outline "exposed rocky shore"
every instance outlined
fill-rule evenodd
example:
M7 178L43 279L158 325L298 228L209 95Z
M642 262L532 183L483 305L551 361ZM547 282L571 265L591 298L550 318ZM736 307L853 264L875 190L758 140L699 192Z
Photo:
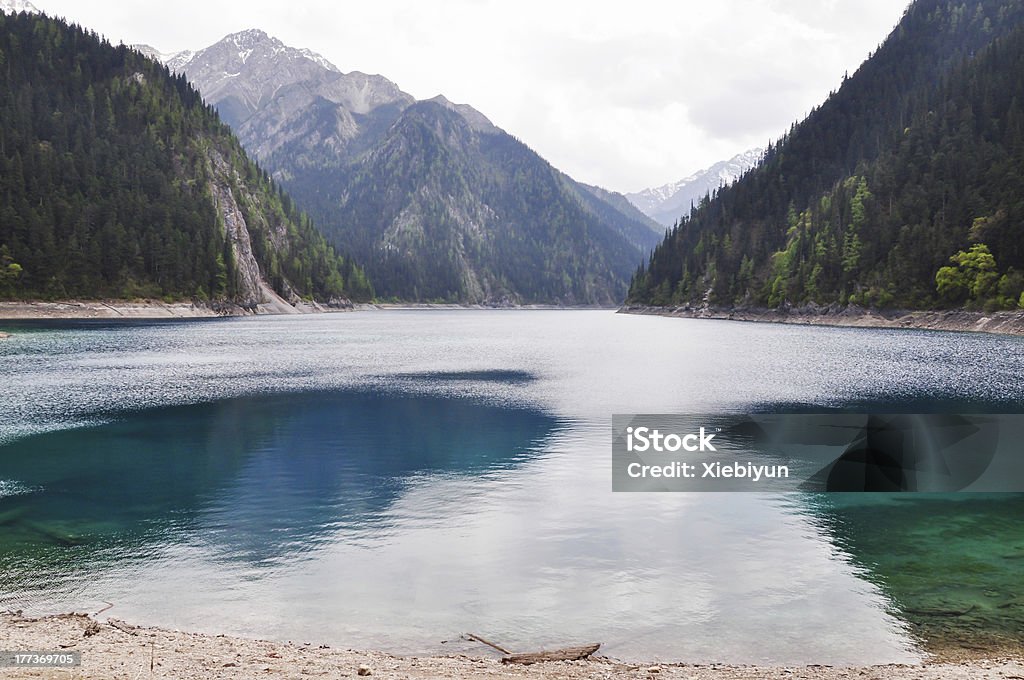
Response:
M770 667L644 663L626 663L596 656L586 661L542 663L528 666L503 664L485 648L477 655L462 654L442 657L401 657L378 652L335 649L314 641L270 642L138 627L113 619L102 621L79 613L32 619L9 613L0 615L0 648L9 651L76 651L82 654L82 667L69 670L31 669L2 669L2 678L65 678L98 679L174 678L178 680L322 677L366 677L423 680L436 678L562 678L569 680L624 678L652 680L665 679L714 680L765 679L808 680L992 680L1024 677L1023 649L998 658L951 661L913 666L832 667L824 666Z
M657 315L685 318L694 318L851 327L900 328L1016 334L1024 334L1024 310L994 312L990 313L962 310L920 311L867 309L855 306L825 306L811 305L778 309L750 308L683 307L659 307L628 305L620 309L620 313Z
M175 302L169 303L157 300L127 301L120 300L98 301L73 300L53 302L31 301L10 301L0 302L0 319L110 319L121 318L136 319L193 318L258 314L297 314L353 310L353 304L345 299L328 304L298 301L294 305L272 299L265 303L244 306L228 303Z
M533 303L526 303L522 304L502 302L471 304L455 303L428 303L406 302L381 302L356 305L356 308L384 310L388 309L409 310L429 309L434 310L601 310L614 311L615 307L596 305L568 305Z
M98 301L71 300L54 302L32 301L0 301L0 319L26 319L133 318L137 319L192 318L262 314L294 314L349 311L386 310L485 310L504 309L527 310L602 309L611 310L615 308L598 306L569 306L538 304L479 304L417 303L353 303L348 300L335 300L325 303L298 301L292 303L271 299L264 303L246 306L228 303L204 303L187 301L168 303L157 300L129 301L118 300Z

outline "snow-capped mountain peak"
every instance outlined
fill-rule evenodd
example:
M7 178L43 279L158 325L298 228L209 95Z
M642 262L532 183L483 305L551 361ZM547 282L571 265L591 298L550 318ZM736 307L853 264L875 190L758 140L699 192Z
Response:
M267 42L280 44L280 41L274 38L261 29L256 28L252 28L230 34L223 39L230 42L242 48L247 48L259 43Z
M299 54L325 68L331 71L337 72L341 71L331 62L321 55L307 48L297 49Z
M286 68L285 64L307 61L322 69L337 73L341 71L323 56L309 49L292 48L262 30L253 28L230 34L211 46L199 51L186 50L179 52L163 53L145 45L133 46L148 56L160 60L175 72L220 70L226 73L239 73L242 67L252 66L253 59L262 68Z
M0 12L7 14L11 14L23 12L34 13L40 13L40 10L27 0L0 0Z
M391 104L406 106L414 100L386 78L356 72L344 73L324 57L311 49L291 47L261 29L249 29L227 35L216 43L198 51L157 56L173 71L184 74L199 90L207 101L216 106L222 119L234 128L246 140L249 134L245 124L259 131L251 133L262 140L249 150L261 157L275 149L278 145L299 135L299 127L290 127L307 110L312 108L328 116L336 129L329 133L347 137L357 125L352 115L367 115L379 106ZM323 112L335 108L329 115Z
M163 54L160 59L172 72L179 73L183 72L184 66L190 62L197 53L192 50L184 50L179 52Z
M276 60L291 58L296 59L307 59L327 70L340 73L340 70L323 56L307 48L293 48L286 45L280 40L260 29L253 28L227 35L214 47L220 46L225 50L231 45L237 52L237 59L242 64L246 64L251 56L255 54L265 59L270 58Z
M225 46L232 45L236 48L241 62L245 63L250 55L259 48L275 55L284 49L283 43L260 29L250 29L228 35L221 41Z
M176 52L162 52L151 46L146 44L132 44L132 48L149 58L162 63L168 67L173 73L179 73L183 71L183 67L197 54L191 50L187 50Z
M289 46L260 29L249 29L227 35L216 43L195 52L162 53L147 45L134 45L136 49L168 66L171 70L185 75L201 92L205 100L217 108L222 120L232 126L250 152L260 158L265 158L287 143L307 144L312 147L342 148L363 131L370 119L391 120L417 100L385 77L356 71L345 73L321 55L309 49ZM433 101L460 114L477 132L490 133L501 132L486 116L466 104L456 104L439 95ZM373 122L384 130L388 125Z
M756 148L744 152L726 161L722 161L678 181L626 195L630 202L646 214L666 226L671 226L683 215L689 212L691 204L697 202L705 195L734 182L746 172L760 162L764 153L763 149Z

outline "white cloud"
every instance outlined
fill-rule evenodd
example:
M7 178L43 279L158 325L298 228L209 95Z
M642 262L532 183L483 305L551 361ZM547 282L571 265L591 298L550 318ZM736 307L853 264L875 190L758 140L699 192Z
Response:
M181 0L171 3L95 0L37 0L38 7L94 28L116 42L145 42L163 51L205 47L229 33L251 27L262 28L289 44L319 51L342 69L384 74L416 97L427 98L442 92L453 100L473 105L575 178L622 191L662 184L776 137L826 97L880 43L901 16L907 0L719 0L712 2L650 0L610 3L569 0L436 0L379 0L375 2Z

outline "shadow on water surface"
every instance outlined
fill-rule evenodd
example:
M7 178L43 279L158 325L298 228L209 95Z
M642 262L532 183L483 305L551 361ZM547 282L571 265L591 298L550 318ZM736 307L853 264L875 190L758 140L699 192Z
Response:
M285 559L325 542L381 530L386 511L410 483L437 476L475 475L512 467L539 454L544 441L560 427L555 419L538 411L490 406L463 399L356 392L332 392L260 396L128 413L100 426L35 435L0 447L0 572L10 577L40 561L51 564L91 558L102 548L130 548L132 554L145 554L138 546L196 539L209 543L226 559L258 562ZM201 526L201 537L185 537Z
M881 397L866 396L859 399L846 399L833 403L787 402L766 402L753 405L747 410L751 413L781 414L828 413L834 412L864 414L1003 414L1024 413L1024 401L1013 394L997 402L989 398L966 398L956 393L945 395L934 392L924 395L911 389L906 395L891 394Z
M441 381L464 382L487 382L500 384L517 385L526 384L536 380L536 376L527 371L503 369L493 369L491 370L461 371L437 371L398 373L394 377L399 379L413 381L421 381L432 383Z

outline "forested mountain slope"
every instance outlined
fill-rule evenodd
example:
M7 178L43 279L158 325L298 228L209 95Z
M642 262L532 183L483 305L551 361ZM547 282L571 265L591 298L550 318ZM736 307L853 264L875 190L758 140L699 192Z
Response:
M235 304L252 309L266 304L280 312L305 299L365 298L373 294L361 270L337 253L259 167L248 159L237 140L182 76L172 76L164 66L124 46L115 47L91 32L45 16L24 14L0 15L0 256L3 260L0 296L23 298L190 298Z
M885 42L837 92L768 150L761 166L699 206L673 230L631 282L630 302L659 305L697 304L767 306L817 304L849 304L919 308L967 304L992 308L1017 306L1024 284L1024 247L1019 226L1024 216L1024 9L1020 0L917 0Z
M420 102L406 109L377 146L362 161L338 194L321 197L336 206L336 215L327 228L351 244L352 252L364 259L381 295L424 300L504 303L617 304L625 293L625 284L642 251L628 238L612 228L586 204L582 189L511 136L476 130L460 115L434 102ZM308 185L299 175L295 182L297 196L312 203L316 197L306 195ZM648 227L637 221L634 229L652 235Z

